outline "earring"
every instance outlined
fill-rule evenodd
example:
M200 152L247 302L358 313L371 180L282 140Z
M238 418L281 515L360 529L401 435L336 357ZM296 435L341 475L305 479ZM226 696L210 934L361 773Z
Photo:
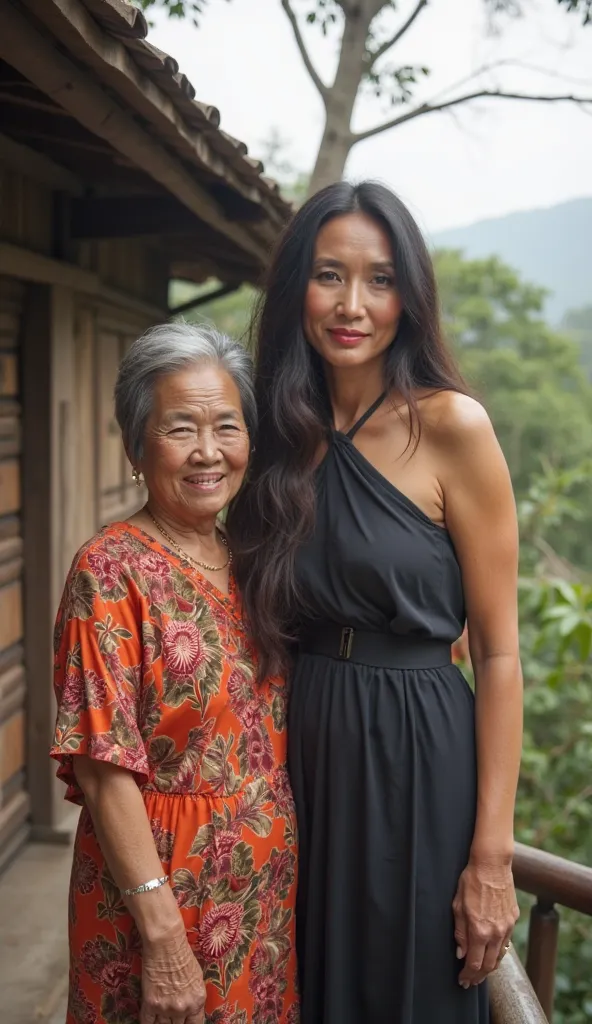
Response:
M142 474L135 467L132 472L132 478L137 487L140 488L143 482Z

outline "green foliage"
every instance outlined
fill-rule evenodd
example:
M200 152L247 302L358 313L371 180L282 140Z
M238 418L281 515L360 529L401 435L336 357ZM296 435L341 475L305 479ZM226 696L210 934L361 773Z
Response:
M230 296L205 304L188 317L191 319L211 321L223 331L247 344L249 324L258 293L251 286L245 285Z
M335 0L314 0L313 4L306 15L306 20L308 24L315 25L320 28L323 35L326 37L332 27L342 21L343 15L340 4Z
M521 651L525 681L525 729L522 767L516 814L516 839L575 861L592 865L592 573L592 542L590 526L592 499L592 389L581 369L577 343L551 329L540 319L544 292L525 283L498 259L465 260L459 252L443 251L435 256L445 324L469 381L477 387L488 408L510 466L517 496L521 531L521 578L520 597ZM562 909L555 1024L591 1024L590 965L592 954L592 920ZM519 951L524 954L530 898L521 897L523 915L516 934Z
M581 524L586 531L586 520L590 518L589 510L578 498L578 493L589 481L592 475L592 463L585 462L570 469L555 470L545 458L541 474L534 477L527 494L517 505L521 524L522 556L522 568L524 573L533 575L543 556L554 569L569 577L571 573L569 565L564 564L549 545L549 536L570 529L571 524Z
M532 481L544 470L548 475L576 472L572 500L581 510L592 507L592 476L580 471L586 460L592 464L592 387L581 368L579 347L571 338L550 329L540 317L545 292L521 281L518 275L498 259L465 260L460 252L446 250L435 254L445 328L457 351L465 377L489 411L507 459L518 498L525 499ZM562 555L592 569L592 535L586 523L574 515L560 523L547 518L544 538Z
M592 305L570 311L564 316L563 327L567 334L579 345L581 354L581 362L588 377L592 382Z
M551 574L546 566L544 537L551 527L570 519L578 510L573 501L573 490L579 483L577 469L563 476L547 471L543 478L535 478L524 502L519 507L522 542L522 562L530 574L522 577L520 590L521 652L525 683L525 725L522 764L516 811L516 839L583 864L592 864L592 604L592 579L578 579L573 568L570 582ZM592 1002L590 998L590 965L592 953L592 919L559 908L561 917L555 1024L588 1024L592 1019ZM529 899L522 898L523 915L515 936L519 950L523 954L528 925ZM589 466L580 467L581 475L589 475Z
M249 325L254 305L259 293L249 285L244 285L236 291L220 299L205 303L183 314L184 319L193 322L210 322L230 336L247 343ZM184 282L174 282L171 288L170 302L173 307L214 290L220 283L215 281L209 281L205 286L197 286Z
M546 533L579 512L572 493L582 475L588 475L590 466L584 466L562 475L548 469L539 477L535 477L524 501L519 503L522 572L519 591L521 656L524 675L524 708L525 722L521 771L516 806L515 831L517 840L579 863L592 864L592 607L592 579L579 579L574 568L557 561L550 565ZM557 906L561 920L554 1024L589 1024L592 1019L592 1000L590 996L590 965L592 953L592 919ZM513 939L524 961L532 897L518 894L522 913Z
M386 98L392 106L409 103L413 96L414 88L417 84L419 79L429 76L430 72L429 68L422 66L405 65L397 67L392 64L387 64L378 68L374 67L369 70L365 79L366 91L378 98Z

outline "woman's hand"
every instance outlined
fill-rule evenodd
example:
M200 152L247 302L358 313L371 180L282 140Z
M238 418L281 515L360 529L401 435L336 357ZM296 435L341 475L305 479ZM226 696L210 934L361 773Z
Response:
M184 931L171 937L154 942L143 942L142 957L142 999L140 1024L203 1024L206 993L201 967L192 951Z
M459 976L459 983L465 988L478 984L499 965L510 939L519 914L510 862L471 860L461 875L453 906L458 959L464 959L465 963Z

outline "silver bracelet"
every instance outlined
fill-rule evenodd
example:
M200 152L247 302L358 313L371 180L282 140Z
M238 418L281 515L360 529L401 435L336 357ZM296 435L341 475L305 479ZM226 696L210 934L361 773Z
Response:
M166 884L169 880L169 876L166 875L162 877L153 879L136 887L123 890L119 890L122 896L132 896L156 889Z

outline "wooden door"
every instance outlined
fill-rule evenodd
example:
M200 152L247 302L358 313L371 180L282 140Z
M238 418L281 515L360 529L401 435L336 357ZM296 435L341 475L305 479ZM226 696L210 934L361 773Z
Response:
M23 552L21 506L21 406L19 352L24 286L15 280L0 277L0 867L27 837L30 801L27 793L26 770L26 682L24 660L23 596Z

